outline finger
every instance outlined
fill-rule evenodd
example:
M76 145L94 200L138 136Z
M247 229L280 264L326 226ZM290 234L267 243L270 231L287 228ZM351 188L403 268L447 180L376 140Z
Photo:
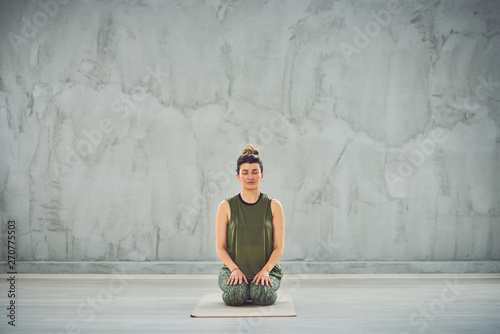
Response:
M243 275L243 278L246 284L248 284L248 282L246 278L247 277Z

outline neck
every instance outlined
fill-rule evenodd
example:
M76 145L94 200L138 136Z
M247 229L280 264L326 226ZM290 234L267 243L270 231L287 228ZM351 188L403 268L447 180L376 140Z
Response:
M260 189L251 190L243 189L242 188L241 195L242 199L246 202L252 204L250 203L255 203L259 199L260 193Z

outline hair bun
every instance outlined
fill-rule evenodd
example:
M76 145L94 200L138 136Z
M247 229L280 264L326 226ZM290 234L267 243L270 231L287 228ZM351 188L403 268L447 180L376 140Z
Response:
M263 167L262 160L261 158L259 149L255 147L251 144L247 144L242 150L240 153L240 155L237 160L237 166L236 171L238 175L240 172L240 166L244 163L258 163L260 167L261 173L263 173Z
M240 153L240 157L241 156L245 154L254 154L259 156L260 158L260 153L259 149L255 147L251 144L247 144L242 150Z

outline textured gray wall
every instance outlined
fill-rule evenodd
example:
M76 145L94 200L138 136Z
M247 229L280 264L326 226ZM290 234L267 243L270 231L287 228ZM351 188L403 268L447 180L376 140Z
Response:
M0 6L0 169L2 238L1 257L6 258L5 236L7 219L17 220L19 261L217 261L214 245L214 218L219 201L240 191L233 167L239 151L249 141L263 149L265 172L262 190L283 202L286 218L286 248L283 260L316 261L437 261L500 260L500 99L500 4L493 1L167 1L1 1Z

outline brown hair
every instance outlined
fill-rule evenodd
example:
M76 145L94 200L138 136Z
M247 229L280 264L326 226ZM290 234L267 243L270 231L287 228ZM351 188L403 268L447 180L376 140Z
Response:
M241 164L246 163L258 163L260 167L261 173L263 173L263 166L261 157L259 149L255 147L251 144L247 144L242 150L237 160L237 174L239 174Z

